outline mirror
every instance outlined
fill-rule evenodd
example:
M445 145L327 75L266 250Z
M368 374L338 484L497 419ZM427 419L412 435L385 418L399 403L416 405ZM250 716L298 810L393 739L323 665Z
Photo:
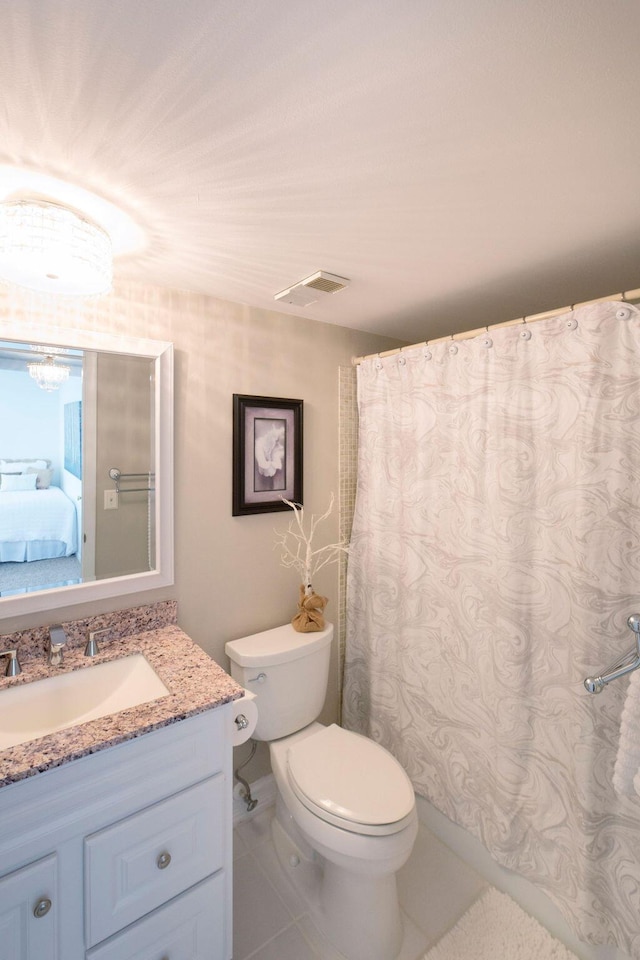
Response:
M173 584L173 348L170 343L28 325L28 343L10 323L0 323L0 419L5 425L0 433L0 618L49 609ZM52 375L48 365L63 381L52 390L45 381Z

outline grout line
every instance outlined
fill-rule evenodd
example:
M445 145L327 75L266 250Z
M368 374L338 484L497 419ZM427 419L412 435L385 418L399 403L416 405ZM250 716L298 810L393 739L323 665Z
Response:
M266 940L250 954L247 955L240 960L250 960L255 957L267 946L292 927L297 926L296 922L292 921L268 939Z

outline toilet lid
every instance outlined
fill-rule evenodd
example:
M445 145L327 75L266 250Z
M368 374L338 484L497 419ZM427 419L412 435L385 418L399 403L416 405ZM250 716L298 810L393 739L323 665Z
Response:
M289 748L288 760L289 781L298 798L313 812L321 818L356 832L369 833L391 833L403 828L405 820L411 817L415 803L413 787L403 768L391 754L374 741L332 724Z

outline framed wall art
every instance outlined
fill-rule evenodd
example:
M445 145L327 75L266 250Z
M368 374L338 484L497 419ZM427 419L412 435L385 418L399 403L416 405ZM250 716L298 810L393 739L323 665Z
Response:
M233 512L234 516L289 510L282 498L301 504L303 492L303 400L233 394Z

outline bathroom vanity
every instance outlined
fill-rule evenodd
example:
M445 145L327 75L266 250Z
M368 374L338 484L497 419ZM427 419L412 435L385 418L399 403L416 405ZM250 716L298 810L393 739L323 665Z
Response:
M231 960L231 924L232 734L234 727L233 701L242 697L242 689L173 623L160 623L144 630L104 641L96 662L143 654L170 692L158 699L0 751L0 958L7 960ZM0 680L0 699L5 687L44 678L52 669L39 649L43 638L36 636L30 656L22 657L23 672L19 678ZM71 630L63 670L90 670L93 662L84 656L85 629Z

